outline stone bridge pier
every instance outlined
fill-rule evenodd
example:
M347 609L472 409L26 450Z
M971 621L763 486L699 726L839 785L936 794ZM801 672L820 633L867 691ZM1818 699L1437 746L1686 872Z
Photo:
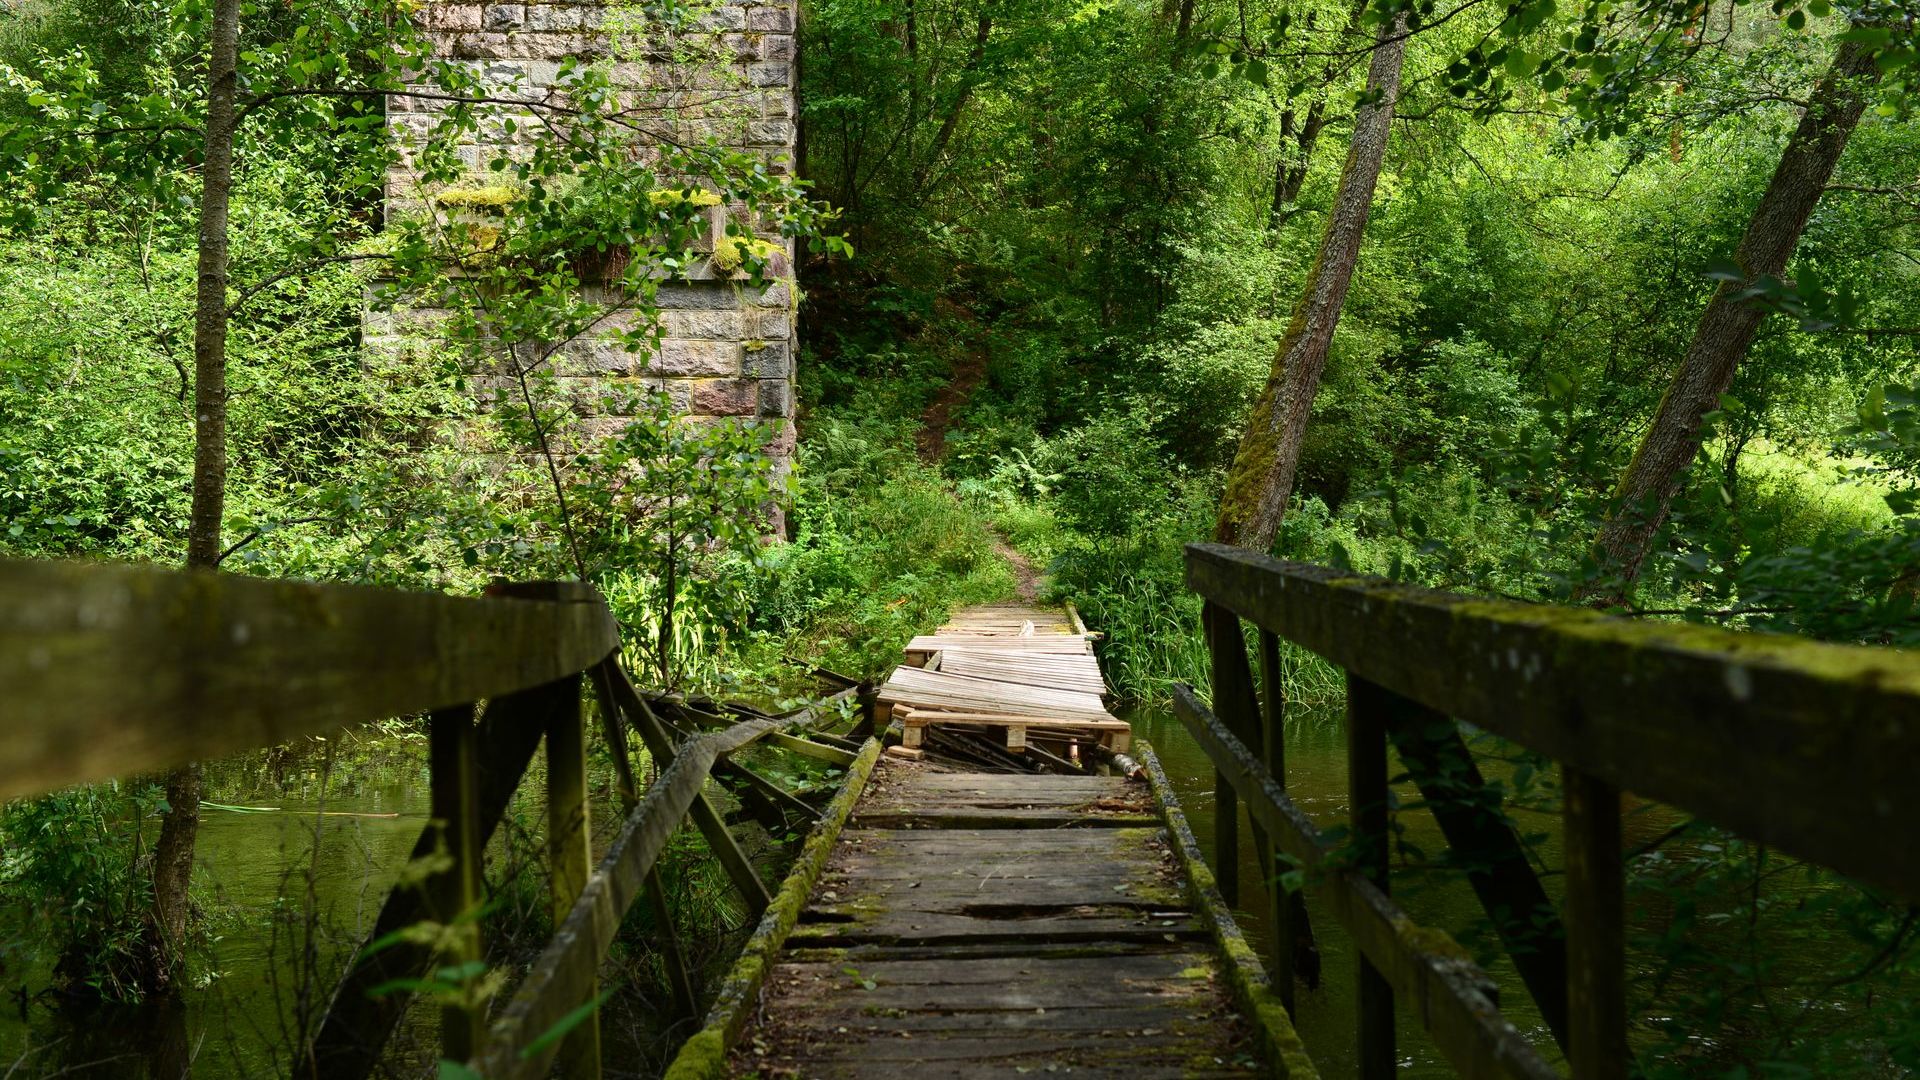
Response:
M612 58L613 80L644 125L686 145L712 140L759 157L775 175L790 171L796 150L796 0L684 0L692 20L661 47L614 48L641 16L639 4L617 5L597 0L532 0L523 3L429 0L421 14L436 51L445 59L472 66L489 88L538 99L554 88L564 61ZM555 355L555 372L589 439L618 431L628 419L606 405L605 389L663 389L677 410L694 418L760 419L774 431L769 448L784 468L792 453L796 332L792 241L765 234L781 250L771 258L775 281L757 288L737 274L738 254L722 243L728 218L742 210L716 201L702 209L712 225L703 257L679 280L661 283L659 296L665 339L651 352L630 351L604 334L623 326L621 313ZM495 125L482 126L497 135L458 147L475 176L470 202L483 204L494 181L486 162L513 149L514 138ZM420 210L428 199L456 200L460 191L428 193L404 163L387 176L388 212ZM437 106L428 99L397 98L388 118L406 143L430 131ZM435 313L414 310L368 313L369 339L430 323Z

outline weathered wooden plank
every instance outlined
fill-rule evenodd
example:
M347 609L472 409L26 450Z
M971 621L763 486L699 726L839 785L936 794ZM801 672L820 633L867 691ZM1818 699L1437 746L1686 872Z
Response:
M1263 869L1268 877L1268 912L1271 928L1269 952L1269 966L1274 986L1289 1016L1295 1015L1296 966L1303 970L1311 985L1317 985L1319 966L1318 949L1302 894L1286 887L1282 875L1281 853L1277 846L1266 848ZM1263 629L1258 633L1261 688L1262 755L1267 771L1279 789L1286 790L1285 714L1286 703L1277 636Z
M877 857L905 852L950 855L963 862L986 852L998 852L1010 858L1022 856L1051 859L1104 858L1115 843L1148 848L1161 841L1157 822L1155 826L1106 831L1078 830L1032 830L1009 834L1004 832L960 829L947 829L918 832L874 830L848 834L843 843L851 855L856 847L859 854Z
M556 927L563 923L587 886L592 869L590 809L587 794L587 756L584 719L581 708L579 675L560 682L567 689L555 691L564 705L549 717L546 741L547 775L547 857L551 919ZM558 1050L558 1071L569 1080L591 1080L602 1075L598 1013L585 1017L565 1036ZM598 994L597 966L600 955L575 955L569 979L581 988L581 1000L591 999Z
M804 737L775 732L767 735L770 744L800 755L843 767L851 763L857 755L849 751Z
M893 781L871 798L882 799L908 793L915 795L957 795L968 797L995 795L1017 795L1029 800L1056 801L1080 801L1119 797L1136 797L1142 793L1141 785L1122 777L1051 775L1037 777L996 774L917 771L908 776Z
M947 810L913 809L889 810L883 808L858 811L854 820L862 826L872 828L939 829L958 828L1024 830L1059 828L1131 828L1154 824L1157 819L1150 815L1136 812L1045 808L989 808L955 807Z
M1150 942L1207 936L1207 927L1192 913L1182 909L1150 910L1158 905L1096 904L1057 900L1026 910L1016 910L1018 905L979 904L977 910L928 910L891 904L878 911L867 911L859 904L811 906L795 931L795 941L826 942L908 942L918 944L990 941L1030 941L1141 940ZM1079 901L1093 900L1088 891L1080 892ZM904 901L909 894L896 892L893 898Z
M1440 1051L1464 1076L1548 1080L1557 1076L1491 1000L1493 984L1467 954L1442 933L1416 926L1383 892L1352 869L1332 867L1316 826L1272 781L1257 758L1185 686L1175 686L1174 709L1219 770L1227 774L1254 819L1262 823L1284 851L1308 871L1311 886L1350 933L1359 949L1383 974L1408 1013L1418 1021Z
M1210 658L1211 696L1217 711L1232 732L1249 743L1256 724L1254 694L1240 621L1232 612L1213 603L1203 606L1202 623ZM1213 870L1217 885L1228 906L1239 904L1239 812L1237 796L1227 777L1216 769L1214 786L1215 814L1215 846ZM1256 847L1264 847L1264 841L1255 825Z
M1097 736L1131 731L1131 726L1126 721L1115 719L1064 719L997 712L960 711L934 706L903 706L911 711L910 721L923 726L929 724L986 727L1022 726L1036 731Z
M1005 650L983 650L954 648L941 651L940 670L947 673L1100 695L1107 691L1097 663L1090 654L1049 654L1036 657Z
M1351 866L1384 897L1390 894L1388 831L1390 818L1386 728L1390 705L1382 688L1348 672L1346 698L1347 755ZM1356 1057L1360 1080L1390 1080L1397 1068L1393 988L1379 966L1363 951L1356 957Z
M1421 703L1504 736L1617 786L1682 808L1790 853L1908 896L1920 896L1920 846L1906 840L1920 829L1920 727L1920 656L1910 650L1827 645L1783 636L1611 617L1582 609L1470 598L1279 560L1217 545L1189 545L1187 579L1193 589L1339 665Z
M909 655L929 655L950 648L963 648L971 650L1004 650L1025 653L1047 653L1080 654L1092 652L1088 638L1077 635L1038 635L1031 637L950 634L937 634L914 637L904 651Z
M1619 790L1572 767L1563 767L1566 878L1568 987L1568 1056L1575 1080L1622 1080L1630 1074L1633 1061L1627 1042L1626 979L1624 943L1624 863Z
M976 711L992 714L1073 720L1116 720L1105 709L1097 695L1018 685L903 666L896 669L877 695L882 703L914 706L953 707L953 711Z
M135 566L0 560L0 729L0 799L28 796L69 785L166 768L373 720L496 697L582 670L618 648L617 630L603 603L583 586L563 602L470 598L343 585L302 583Z
M474 706L435 711L429 718L429 758L431 782L431 814L451 865L429 876L423 886L431 919L445 927L448 944L439 958L441 967L462 968L482 960L483 954L477 906L483 890L479 814L477 743ZM476 1050L484 1029L486 1002L473 992L444 1003L441 1012L442 1055L452 1060L464 1060Z

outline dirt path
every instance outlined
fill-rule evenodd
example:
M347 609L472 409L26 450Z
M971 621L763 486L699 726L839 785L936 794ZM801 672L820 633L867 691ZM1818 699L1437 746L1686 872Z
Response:
M966 404L984 379L987 365L985 349L967 347L951 363L949 381L939 389L923 413L921 427L915 436L918 453L926 464L938 466L945 452L946 440L955 412ZM996 554L1008 562L1015 576L1017 598L1024 602L1037 601L1042 587L1044 573L995 530L992 543ZM945 298L935 302L942 313L973 323L972 315Z
M953 363L949 382L939 390L922 415L922 428L916 434L916 443L922 460L930 464L938 464L944 454L946 438L955 411L966 403L985 377L986 357L982 351L968 350Z
M1040 569L1036 568L1030 559L1015 549L996 529L992 540L995 552L1010 564L1016 578L1016 597L1023 602L1035 602L1039 599L1044 575Z

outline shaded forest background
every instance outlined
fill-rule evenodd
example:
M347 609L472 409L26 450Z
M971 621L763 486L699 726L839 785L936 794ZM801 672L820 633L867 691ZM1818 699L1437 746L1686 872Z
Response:
M811 664L871 677L952 606L1008 597L1030 567L1104 635L1100 655L1115 688L1147 707L1206 671L1196 600L1182 588L1181 545L1212 536L1228 469L1313 262L1347 149L1373 38L1345 3L1079 0L817 0L803 9L800 173L853 253L816 243L801 255L800 443L790 481L744 466L702 494L724 527L669 556L656 528L623 529L608 477L640 456L699 471L715 446L750 457L746 443L673 442L664 412L617 457L563 460L597 583L644 641L659 681L721 694L781 697ZM1328 359L1275 554L1464 591L1568 603L1603 577L1592 542L1810 94L1850 25L1913 25L1898 7L1644 6L1685 24L1684 44L1606 101L1609 70L1543 68L1555 54L1611 55L1583 29L1625 8L1539 5L1524 32L1502 36L1515 7L1422 8L1357 270ZM476 395L456 349L368 359L361 337L368 286L380 246L376 176L321 126L262 132L235 174L235 278L262 283L232 327L226 570L472 591L492 577L566 576L575 562L542 464L515 454L525 432ZM1747 300L1768 310L1624 606L1629 613L1891 646L1920 642L1920 143L1902 66L1890 63L1783 277ZM25 167L0 178L0 552L181 562L190 503L195 161L180 150L176 167L133 184L113 161L29 184ZM1676 912L1647 950L1668 1006L1641 1029L1673 1075L1907 1075L1920 1064L1913 912L1697 826L1683 855L1645 852L1638 878ZM203 4L32 0L0 21L0 106L18 165L55 100L52 57L90 56L94 99L132 102L183 94L203 75ZM1832 973L1775 971L1716 933L1745 922L1755 935L1835 934L1858 952ZM255 11L241 45L256 51L373 10L312 2ZM59 885L23 843L0 862L0 885L18 901ZM1289 654L1289 698L1309 706L1338 700L1336 672ZM757 506L786 501L788 544L741 542ZM97 960L125 942L89 938ZM1520 781L1517 801L1554 797Z

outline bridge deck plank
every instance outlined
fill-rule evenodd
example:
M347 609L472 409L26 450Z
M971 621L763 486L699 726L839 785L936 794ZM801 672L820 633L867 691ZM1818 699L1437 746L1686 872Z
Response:
M734 1074L815 1078L899 1077L964 1080L1070 1070L1083 1077L1237 1077L1258 1075L1245 1027L1230 1003L1207 916L1197 909L1149 787L1122 777L962 772L938 758L880 761L766 981L760 1019L735 1046ZM1130 729L1100 705L1105 686L1084 638L1060 611L1003 604L969 610L908 648L909 662L941 656L939 671L903 666L879 693L908 726L1020 726L1037 735L1124 740Z

